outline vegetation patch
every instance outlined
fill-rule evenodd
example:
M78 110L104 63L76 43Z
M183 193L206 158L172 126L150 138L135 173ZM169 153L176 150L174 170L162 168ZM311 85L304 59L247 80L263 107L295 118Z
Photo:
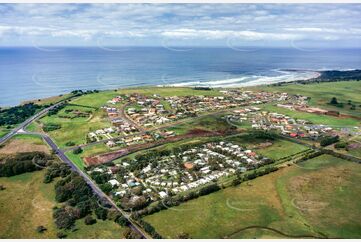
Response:
M151 224L164 238L175 238L185 234L192 238L263 238L271 236L273 238L284 238L284 235L259 228L244 230L247 226L259 226L276 229L288 235L295 236L330 238L334 237L351 238L360 237L360 223L358 219L360 208L360 200L354 198L359 196L360 190L358 183L361 169L360 165L326 155L323 155L290 167L286 167L268 175L243 183L239 186L226 188L214 193L183 203L178 206L144 217L144 220ZM312 200L306 204L305 200ZM323 182L323 177L328 177ZM321 209L318 211L312 208ZM309 207L309 211L304 210Z

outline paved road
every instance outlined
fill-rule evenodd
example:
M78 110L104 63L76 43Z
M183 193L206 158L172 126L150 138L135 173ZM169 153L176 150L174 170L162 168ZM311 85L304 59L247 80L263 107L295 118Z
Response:
M64 153L55 143L48 135L39 133L31 132L25 132L27 131L23 132L23 133L41 136L44 140L51 148L60 159L71 167L72 170L76 172L81 176L83 177L83 178L92 189L95 194L100 198L105 200L124 216L126 218L127 218L130 224L130 227L138 233L144 238L148 239L152 239L152 237L147 233L146 233L140 225L130 217L130 214L119 208L110 197L103 192L88 176L88 175L78 168Z
M38 113L28 119L22 123L17 127L11 131L6 135L1 138L0 139L0 144L3 144L17 133L22 130L28 125L35 120L41 117L47 113L50 110L62 104L60 103L54 105L44 109Z
M159 126L152 128L148 129L144 129L144 131L143 131L128 135L120 135L116 137L108 139L104 139L102 140L80 145L67 148L63 149L64 152L72 150L74 150L79 147L82 148L102 143L105 143L112 140L115 140L126 137L128 138L130 137L142 135L147 133L165 129L168 128L177 126L181 124L189 123L190 122L204 117L209 116L227 113L233 110L235 110L240 108L242 107L238 107L234 108L230 108L230 109L216 111L199 115L195 117L190 117L182 119Z
M61 160L69 165L73 171L77 172L87 183L98 197L105 200L121 213L124 217L128 219L131 228L138 233L144 238L149 239L153 238L147 233L146 233L140 225L130 217L130 214L124 211L117 206L110 197L106 195L103 191L101 191L95 183L67 157L64 153L55 143L48 135L41 133L29 132L24 129L32 122L36 120L46 114L50 110L62 104L65 100L60 102L42 110L22 123L0 139L0 144L3 144L15 135L20 133L23 134L29 134L41 136L44 140Z

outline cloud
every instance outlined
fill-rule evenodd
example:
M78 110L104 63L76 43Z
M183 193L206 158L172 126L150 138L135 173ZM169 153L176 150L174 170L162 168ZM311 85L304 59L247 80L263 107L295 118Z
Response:
M0 35L3 40L2 44L10 44L21 39L25 41L30 37L40 37L45 43L50 45L54 42L73 42L86 40L95 45L98 38L124 39L139 40L141 44L146 45L160 39L173 39L175 44L178 38L181 44L185 40L196 40L200 44L208 44L226 42L228 38L252 41L261 41L266 40L270 43L285 43L290 40L323 41L348 40L360 45L359 41L361 32L361 4L205 4L0 4L0 14L2 18L0 26ZM21 44L29 44L25 42Z

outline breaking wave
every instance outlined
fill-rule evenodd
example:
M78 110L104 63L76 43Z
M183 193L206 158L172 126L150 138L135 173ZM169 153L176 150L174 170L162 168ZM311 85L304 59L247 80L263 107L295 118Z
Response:
M238 87L251 86L272 84L282 82L290 82L300 80L306 80L318 77L320 73L316 71L300 70L272 70L269 75L247 75L218 80L202 81L193 81L173 83L168 85L164 85L162 86L185 87L199 86L216 87Z

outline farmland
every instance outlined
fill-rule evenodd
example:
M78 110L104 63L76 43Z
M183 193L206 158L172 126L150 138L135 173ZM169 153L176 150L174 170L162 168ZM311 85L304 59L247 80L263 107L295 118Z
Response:
M360 237L360 229L361 225L357 218L360 214L360 201L354 197L360 197L360 190L358 183L361 167L357 164L324 155L305 162L297 166L286 167L274 173L243 183L236 187L227 188L209 195L184 203L179 206L145 217L146 221L150 222L164 237L174 238L183 233L189 234L190 238L253 238L286 237L277 233L259 228L241 229L250 226L260 226L276 229L289 236L340 237L346 238L355 237ZM342 215L343 219L336 219Z

